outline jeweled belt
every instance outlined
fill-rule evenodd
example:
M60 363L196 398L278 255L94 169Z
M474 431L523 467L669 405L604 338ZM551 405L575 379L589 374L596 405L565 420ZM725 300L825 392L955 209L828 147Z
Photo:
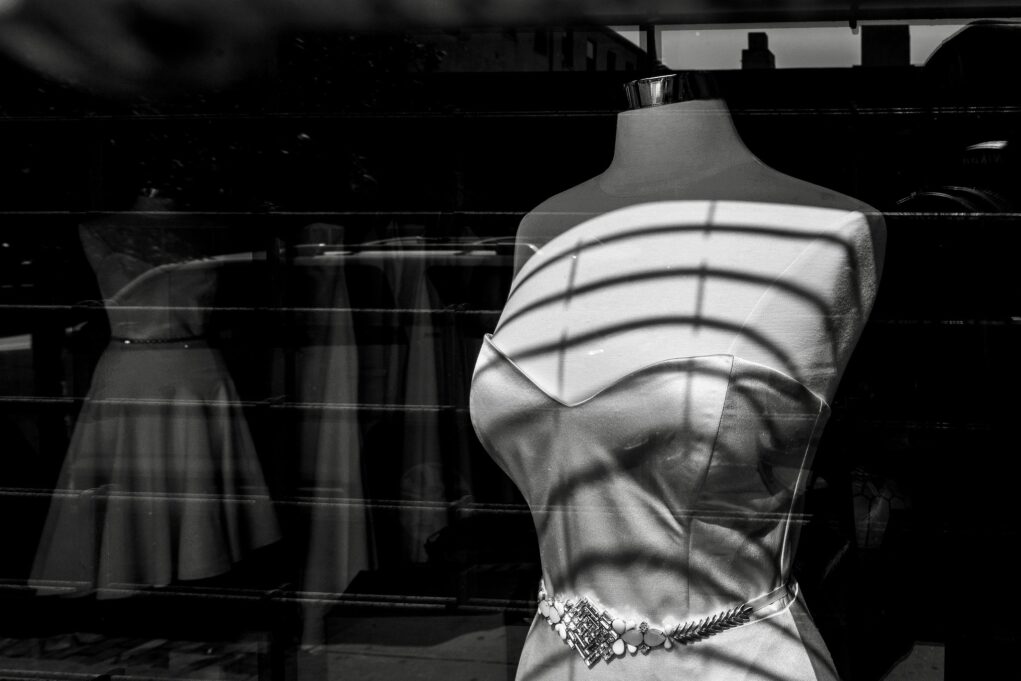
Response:
M183 343L184 342L205 340L205 337L197 335L186 335L188 336L165 337L149 337L135 338L120 336L111 336L110 341L126 345L142 345L165 344Z
M750 622L754 614L783 599L792 599L796 592L796 584L793 588L787 584L735 607L701 619L691 620L662 628L650 626L645 620L639 623L619 617L599 608L586 597L564 601L547 593L544 583L540 581L538 611L556 631L568 646L576 650L589 667L600 660L609 661L628 652L648 654L655 647L672 648L674 643L684 645L691 644L727 630Z

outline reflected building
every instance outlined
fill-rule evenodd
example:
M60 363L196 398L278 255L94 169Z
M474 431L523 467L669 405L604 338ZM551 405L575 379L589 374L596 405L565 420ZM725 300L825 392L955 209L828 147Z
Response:
M635 71L643 66L646 54L641 48L608 27L593 26L582 28L545 28L523 29L511 28L500 31L452 31L443 33L415 35L422 42L442 52L435 71L443 73L468 72L609 71Z

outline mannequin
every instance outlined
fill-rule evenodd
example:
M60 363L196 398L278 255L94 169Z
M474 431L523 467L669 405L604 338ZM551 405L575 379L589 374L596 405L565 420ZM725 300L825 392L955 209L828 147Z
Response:
M30 583L41 594L118 598L178 581L207 579L225 573L255 550L280 539L278 523L238 395L220 352L209 342L210 317L222 265L235 260L251 261L252 253L203 258L202 243L215 226L173 213L173 203L155 196L141 196L131 212L82 224L78 229L86 257L94 270L110 325L111 341L100 359L76 424L35 558Z
M519 227L515 263L516 279L497 330L503 348L539 376L556 376L562 362L582 361L573 374L583 383L565 394L576 395L619 374L627 362L656 361L678 344L696 342L700 352L717 350L726 333L708 334L693 325L677 325L648 337L649 328L640 331L657 349L639 357L631 340L616 348L628 357L612 364L605 362L613 344L599 347L601 358L594 364L584 361L585 352L557 356L541 353L521 357L542 344L534 327L557 331L545 341L559 342L560 327L538 323L539 313L562 319L564 311L554 306L530 311L528 324L517 315L532 302L516 292L532 276L521 270L535 256L528 268L549 274L547 267L563 267L564 248L576 248L582 232L554 252L542 248L550 241L587 220L626 207L684 200L705 202L688 221L698 225L711 214L718 221L755 221L764 207L722 202L752 202L787 207L770 211L769 225L783 226L792 210L804 234L795 244L767 237L760 238L754 259L759 276L772 280L789 267L785 279L812 292L815 321L821 331L784 323L784 328L770 328L786 362L760 348L749 350L756 360L790 373L804 372L811 388L830 400L870 307L881 270L886 231L881 214L861 201L783 174L765 165L742 143L723 100L716 97L711 83L698 74L668 74L630 83L629 98L635 108L618 115L614 157L606 171L545 201L524 217ZM648 251L663 257L660 267L744 267L746 238L720 239L717 245L691 247L692 233L678 232L672 246L660 241L650 250L639 239L626 242L643 254L631 273L647 275L655 268ZM613 286L614 295L620 294L631 314L646 314L634 308L630 295L649 302L661 314L656 297L663 294L665 278L654 280L653 293L624 293L624 288ZM648 219L657 223L676 219L676 212L648 207L633 214L639 223ZM624 232L619 219L591 224L587 229L599 234ZM692 301L698 277L685 280L685 292L667 289ZM820 333L827 337L826 359L806 346L820 342ZM855 308L854 318L837 319L843 306ZM735 303L729 293L721 295L721 307L728 309ZM605 310L606 300L589 298L593 310ZM573 327L563 331L570 337L590 330ZM747 322L736 309L723 316ZM608 258L620 261L621 254L613 251ZM758 305L767 306L772 302L764 298Z
M538 612L523 649L517 678L540 679L835 679L833 666L800 600L790 571L799 529L795 521L813 455L837 385L872 304L882 262L884 228L876 212L856 200L776 172L759 161L740 141L725 106L698 77L672 74L637 81L628 87L633 109L619 115L614 160L605 172L546 201L521 221L516 277L497 329L483 346L473 380L471 415L480 440L520 488L533 511L544 569Z

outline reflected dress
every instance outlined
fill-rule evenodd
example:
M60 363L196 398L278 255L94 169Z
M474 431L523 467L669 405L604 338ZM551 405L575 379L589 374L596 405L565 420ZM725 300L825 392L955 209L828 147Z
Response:
M96 593L99 598L125 596L141 588L164 586L176 580L196 580L223 574L252 550L278 540L279 529L256 452L234 385L220 353L205 340L221 258L150 266L129 255L115 252L92 262L104 294L124 271L143 272L105 301L112 339L99 361L73 433L37 551L29 584L40 593Z

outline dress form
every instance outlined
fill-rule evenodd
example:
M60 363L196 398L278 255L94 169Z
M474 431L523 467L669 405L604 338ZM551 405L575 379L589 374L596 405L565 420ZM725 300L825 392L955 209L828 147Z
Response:
M82 225L78 231L103 296L112 338L96 367L62 467L35 559L30 583L40 594L79 595L93 593L99 598L120 598L177 581L205 579L223 574L254 551L280 539L280 532L259 459L235 387L223 358L209 337L211 313L222 265L233 260L251 260L251 254L198 258L202 248L181 233L192 227L203 233L211 226L192 222L166 210L169 205L145 196L134 208L151 214L127 214Z
M604 172L541 203L522 220L517 236L516 281L497 331L502 347L536 375L543 386L575 399L631 368L670 357L681 344L698 354L740 350L741 355L788 373L830 400L869 310L881 270L886 231L881 215L862 201L776 171L755 157L738 136L724 100L704 97L706 88L689 80L694 87L678 87L680 100L619 113L613 161ZM790 212L803 234L798 244L751 233L719 239L717 244L694 242L680 231L674 240L619 240L615 246L632 246L630 257L607 250L607 258L618 261L631 257L631 270L618 270L615 277L646 276L655 269L694 267L749 270L762 281L758 304L748 299L736 309L733 293L740 288L745 298L754 294L747 285L737 287L708 273L702 280L709 298L697 300L698 278L688 278L686 287L663 288L669 277L653 279L643 292L618 283L596 294L619 298L628 310L611 313L620 320L663 316L662 295L686 298L693 305L684 316L707 320L717 316L710 300L715 289L722 320L748 328L752 306L758 305L759 330L770 335L771 349L740 339L739 329L711 334L693 324L681 323L640 329L651 350L637 351L633 332L618 347L619 362L614 360L613 344L591 345L570 355L543 352L538 348L599 332L586 321L564 327L564 310L550 306L534 311L532 298L556 296L553 270L567 266L563 251L589 239L582 232L620 235L643 222L665 225L675 218L677 208L648 208L623 222L605 216L613 210L668 201L705 201L688 221L736 220L753 227L768 203L774 206L767 221L775 227L784 225ZM800 290L804 310L776 309L791 302L791 295L766 295L769 284L781 275ZM570 300L575 315L609 316L612 301L591 296ZM544 248L549 242L597 215L604 221L573 232L554 249ZM590 353L602 355L596 362L576 362L574 376L584 377L576 388L569 386L571 362ZM581 285L579 277L589 250L573 263L572 287ZM539 270L550 283L537 286L522 269ZM554 326L537 311L558 319ZM580 309L586 299L591 305L587 314ZM563 303L570 297L562 286Z
M615 209L647 201L664 200L736 200L771 202L860 211L868 216L879 255L886 240L883 221L873 208L855 198L784 174L766 165L748 149L738 134L726 104L705 81L686 79L687 87L681 87L671 99L654 105L631 97L631 108L618 114L613 159L606 171L543 201L524 217L519 227L515 274L543 244L576 224ZM636 82L660 80L655 77Z
M542 558L544 592L518 668L518 679L834 679L833 665L804 607L787 599L771 602L756 614L756 621L680 649L654 648L646 655L616 651L589 669L546 623L542 605L588 599L615 618L643 622L670 634L672 623L700 621L793 583L791 564L799 533L795 518L836 385L870 310L882 261L884 230L879 214L856 200L765 167L740 141L722 100L682 96L682 100L620 114L614 160L605 172L540 204L521 223L516 277L500 322L480 354L473 379L472 418L482 443L519 487L533 512Z

